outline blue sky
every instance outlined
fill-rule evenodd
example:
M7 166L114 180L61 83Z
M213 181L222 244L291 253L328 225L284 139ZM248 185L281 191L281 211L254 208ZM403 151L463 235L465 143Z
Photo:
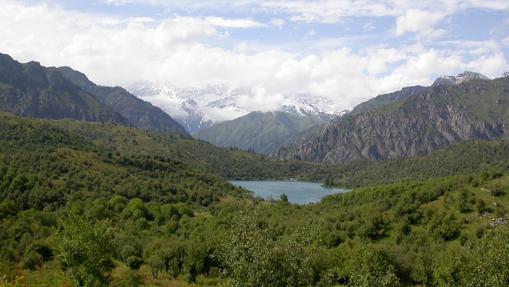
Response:
M164 1L160 0L104 0L72 1L54 0L42 1L0 0L4 8L0 14L0 26L12 28L0 30L0 51L11 55L21 61L36 60L46 65L69 65L86 73L94 81L105 84L127 86L138 81L158 81L180 86L189 86L219 83L261 91L269 106L274 95L288 95L300 93L314 94L331 98L337 105L337 109L349 108L365 99L409 85L429 85L437 76L471 70L495 77L509 70L509 0L433 0L421 1L399 0L320 0L298 1L276 0L241 0L237 1L211 0Z

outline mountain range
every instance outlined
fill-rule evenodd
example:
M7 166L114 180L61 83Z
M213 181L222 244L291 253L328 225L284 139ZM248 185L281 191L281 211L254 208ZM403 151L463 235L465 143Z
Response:
M129 86L128 90L133 94L160 107L184 126L189 133L195 133L199 131L210 127L215 124L226 121L230 121L246 115L252 112L271 112L284 111L290 109L311 111L324 114L334 114L335 109L334 105L330 99L314 95L303 94L291 95L285 95L283 104L274 106L271 110L267 110L252 103L252 99L257 97L257 91L249 88L237 88L227 84L207 85L181 88L176 86L157 82L141 82Z
M394 159L428 154L439 148L474 139L489 140L506 137L509 112L509 77L503 77L491 80L482 75L471 72L466 72L454 77L444 77L437 79L431 87L415 87L405 88L398 92L379 96L354 108L352 112L334 120L312 136L283 147L276 154L280 158L332 163L344 163L356 160L377 160Z
M426 155L437 149L470 140L506 139L509 120L509 78L508 74L492 80L475 72L465 72L455 76L439 77L430 87L416 86L404 88L397 92L381 95L358 105L350 112L335 115L327 112L333 110L331 102L324 98L300 95L290 97L289 103L273 111L261 112L242 105L241 98L253 96L249 90L235 89L225 85L183 89L159 85L138 85L129 91L120 87L109 87L96 85L83 74L68 67L45 67L36 62L19 63L6 54L0 54L0 111L28 117L51 119L69 119L117 124L163 134L177 135L187 138L191 137L188 131L193 131L196 137L222 147L234 147L274 156L282 159L311 161L335 164L361 160L384 160ZM165 112L174 109L175 120ZM155 103L161 102L161 109L142 99Z
M85 75L68 67L45 67L36 62L31 62L23 64L16 61L6 54L0 54L0 111L13 113L22 116L51 119L73 119L85 121L93 121L113 123L165 134L175 134L186 137L190 137L183 127L160 109L134 96L120 87L111 87L99 86L90 81Z
M100 102L97 98L83 90L66 79L62 75L56 68L46 68L35 62L31 62L22 64L14 60L9 56L4 54L0 54L0 111L13 113L17 115L41 118L56 119L69 118L86 121L93 121L108 122L118 124L128 125L128 121L117 112Z
M142 100L133 95L123 88L119 87L110 87L97 85L90 81L85 74L74 70L69 67L60 67L56 69L67 79L85 91L95 96L99 101L113 109L129 121L134 127L149 131L167 134L178 134L189 137L189 135L181 125L159 108L154 106L150 103Z
M234 147L245 150L251 150L258 153L270 154L278 150L280 146L290 138L310 128L328 122L333 118L331 114L323 113L316 109L312 110L300 109L293 107L286 107L282 110L274 112L252 112L246 115L230 121L219 123L193 134L196 138L207 141L217 146L224 147Z

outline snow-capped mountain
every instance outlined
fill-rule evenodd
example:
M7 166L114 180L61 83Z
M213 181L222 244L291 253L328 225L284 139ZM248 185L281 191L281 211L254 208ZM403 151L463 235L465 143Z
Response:
M465 71L456 76L443 76L436 79L432 86L445 85L456 85L473 80L481 79L482 80L488 80L490 79L486 76L481 74L469 71Z
M304 115L310 114L319 115L335 115L335 107L331 100L324 97L301 94L297 95L280 95L260 97L260 92L255 89L234 88L227 85L207 85L199 87L192 87L182 88L157 82L153 83L144 82L132 85L127 89L133 94L161 108L182 124L188 132L193 133L223 121L232 120L254 111L286 111ZM269 104L263 102L267 98L281 99Z

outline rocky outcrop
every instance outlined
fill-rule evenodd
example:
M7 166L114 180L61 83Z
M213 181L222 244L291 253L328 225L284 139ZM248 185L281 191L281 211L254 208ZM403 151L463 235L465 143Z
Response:
M276 155L281 158L334 163L343 163L360 159L378 160L402 158L427 154L439 148L472 139L490 140L503 137L507 134L506 115L509 111L509 79L501 78L496 80L474 79L455 85L436 85L417 93L364 112L349 114L330 123L318 135L282 148Z
M432 86L449 85L456 85L470 81L475 80L489 80L489 78L481 74L469 71L466 71L456 76L444 76L437 79L435 81Z

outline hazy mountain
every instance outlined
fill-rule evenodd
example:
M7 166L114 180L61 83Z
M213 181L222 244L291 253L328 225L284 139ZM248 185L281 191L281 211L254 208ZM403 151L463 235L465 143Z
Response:
M109 87L96 85L87 78L85 74L74 70L68 67L61 67L57 69L63 76L87 92L93 95L104 104L110 107L128 120L131 125L137 128L160 133L171 134L179 134L183 136L190 137L183 127L159 108L154 106L148 102L142 100L136 97L121 87Z
M128 125L128 121L118 113L111 108L100 102L92 95L83 90L62 76L60 72L54 68L47 68L42 66L36 62L31 62L22 64L14 60L9 56L4 54L0 54L0 111L9 112L19 115L39 118L58 119L69 118L86 121L97 121Z
M312 109L298 109L294 107L287 107L283 110L274 112L252 112L246 115L230 121L222 122L200 131L194 134L195 137L209 142L217 146L226 147L234 147L246 150L253 150L259 153L269 154L274 152L284 143L290 138L303 131L331 120L331 115L319 112Z
M194 133L218 123L235 119L253 112L261 110L260 108L253 105L248 101L256 97L256 92L250 89L244 88L235 88L228 85L207 85L196 87L190 87L182 88L161 83L149 83L145 82L132 85L128 89L135 95L160 107L172 116L185 127L187 131ZM294 107L297 109L312 109L324 113L332 113L335 109L333 104L329 99L314 95L298 94L300 95L289 95L285 96L285 105L272 110L281 110L287 107Z
M284 147L278 151L278 157L333 163L342 163L360 159L378 160L400 158L427 154L441 147L472 139L491 140L489 139L506 138L509 115L509 78L500 78L491 80L478 76L465 78L461 76L473 74L461 73L454 85L448 83L442 84L437 80L433 86L428 88L415 87L391 94L393 98L383 95L360 105L353 112L335 120L319 133L311 137ZM412 91L407 93L402 91Z

